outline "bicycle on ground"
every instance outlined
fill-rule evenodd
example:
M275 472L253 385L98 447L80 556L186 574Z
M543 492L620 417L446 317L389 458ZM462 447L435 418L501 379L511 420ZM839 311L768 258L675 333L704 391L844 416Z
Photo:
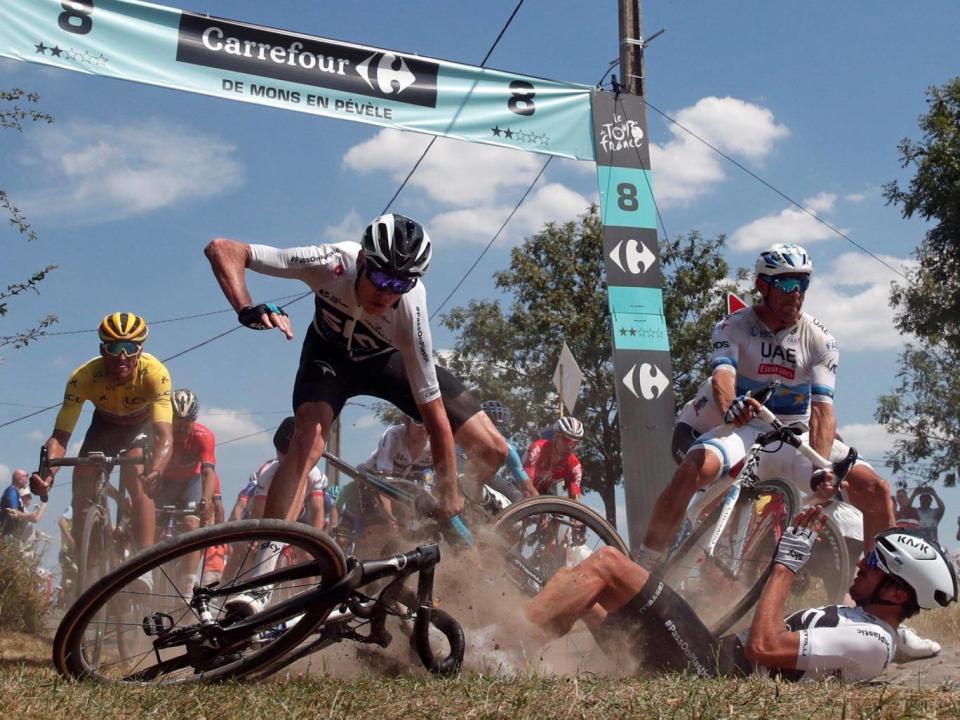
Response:
M424 667L437 674L457 673L463 659L464 643L462 628L452 616L432 606L433 578L441 554L438 545L423 545L411 551L379 559L362 561L346 557L330 537L305 525L276 520L249 520L198 529L169 539L136 555L88 589L65 615L54 638L53 657L58 671L66 677L124 684L176 684L263 677L327 645L347 640L386 647L393 640L385 625L391 615L412 624L412 643ZM198 582L191 594L178 594L178 607L170 610L165 597L137 595L142 616L127 616L105 628L102 618L125 599L137 578L147 572L162 573L194 555L202 558L197 569ZM246 557L236 577L211 581L204 571L209 548L242 547ZM236 616L226 608L230 597L243 593L281 597L247 616ZM306 560L280 567L276 558L289 547ZM365 591L373 582L387 580L388 584L373 595ZM403 582L417 574L417 591L406 590ZM105 634L126 637L122 642L102 643ZM431 628L438 630L443 640L431 638ZM431 642L441 642L440 654L435 654ZM116 647L127 651L106 652Z
M782 532L801 507L801 494L794 483L778 478L760 480L758 474L761 453L774 452L784 443L789 444L810 460L815 468L831 468L839 484L857 461L857 450L851 447L846 458L834 464L822 457L799 436L803 430L784 425L765 405L780 383L771 382L754 396L762 406L757 417L771 426L770 430L759 435L748 451L736 476L725 475L697 494L692 501L680 536L664 566L663 580L683 595L715 635L727 634L745 620L757 601L772 568L774 552ZM814 552L820 569L817 577L806 575L798 586L802 590L791 598L787 609L824 605L842 601L850 580L850 557L843 534L834 520L828 517Z

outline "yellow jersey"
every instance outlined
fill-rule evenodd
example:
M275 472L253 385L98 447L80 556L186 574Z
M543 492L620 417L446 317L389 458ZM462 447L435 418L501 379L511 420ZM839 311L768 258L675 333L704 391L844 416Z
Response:
M55 429L69 433L73 432L85 401L90 401L96 409L111 419L124 424L145 420L149 414L154 422L172 422L171 381L169 372L161 362L150 354L141 353L134 377L130 382L117 384L107 378L102 357L94 358L74 370L67 382L63 403L55 422Z

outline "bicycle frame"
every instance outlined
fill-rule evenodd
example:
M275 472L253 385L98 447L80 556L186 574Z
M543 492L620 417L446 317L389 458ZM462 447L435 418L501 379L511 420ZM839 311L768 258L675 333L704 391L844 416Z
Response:
M838 463L833 463L819 454L806 442L782 422L765 406L761 405L756 417L772 426L771 430L758 436L747 452L740 472L728 482L719 479L706 488L701 497L693 503L687 514L687 519L693 523L723 495L723 506L716 526L705 549L705 555L713 557L717 545L729 522L738 499L744 487L750 487L757 482L760 454L766 446L778 442L789 444L811 461L815 468L831 469L841 481L856 461L857 453L852 447L846 459ZM716 435L722 436L731 432L737 427L729 423L722 426ZM771 383L762 392L768 399L778 384ZM748 538L739 538L738 543L746 543ZM740 569L735 567L730 569L735 573Z

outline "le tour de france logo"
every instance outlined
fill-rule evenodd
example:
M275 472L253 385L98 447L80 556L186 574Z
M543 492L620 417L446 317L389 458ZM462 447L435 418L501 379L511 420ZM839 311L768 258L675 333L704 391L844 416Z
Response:
M181 16L177 53L177 61L268 78L425 107L436 107L439 64L432 61L370 48L184 12Z
M642 146L645 135L640 122L630 119L625 119L621 114L615 114L612 122L600 124L600 147L606 153L616 152L631 149L638 149Z

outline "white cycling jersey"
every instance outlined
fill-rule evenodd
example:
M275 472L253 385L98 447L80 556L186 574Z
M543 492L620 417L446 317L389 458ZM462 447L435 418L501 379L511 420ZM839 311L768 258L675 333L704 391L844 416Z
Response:
M313 497L322 496L328 483L326 475L316 467L313 467L308 474L307 491L305 495L304 503L298 521L311 523L309 499ZM270 486L276 474L279 463L279 459L273 459L266 462L254 473L250 477L250 482L255 483L254 498L265 498L269 491ZM244 515L245 519L252 509L248 502Z
M698 433L702 434L723 423L723 412L719 408L714 397L711 378L709 377L700 384L694 397L683 406L676 421L685 423Z
M798 611L785 619L786 628L800 633L800 642L796 670L783 670L777 671L787 680L811 679L816 680L837 676L847 682L867 681L881 674L893 659L896 651L896 629L886 622L860 608L832 605ZM747 632L740 637L745 640Z
M407 441L407 434L406 429L402 424L388 428L383 434L377 449L368 460L366 464L375 468L380 473L404 478L417 476L433 468L433 461L430 443L428 438L424 448L418 455L414 457Z
M432 355L432 341L429 327L424 284L419 282L382 315L377 317L366 317L356 297L358 242L342 243L281 249L264 245L251 245L251 270L272 276L300 279L315 291L315 312L313 327L323 340L334 346L352 360L359 361L396 350L401 353L412 391L418 405L441 397Z
M821 323L807 313L802 313L799 321L791 327L776 333L769 330L751 306L733 313L715 327L712 337L713 350L712 365L714 372L736 372L736 394L759 390L771 380L778 380L783 384L766 405L783 423L808 422L811 402L832 403L839 355L837 342Z

